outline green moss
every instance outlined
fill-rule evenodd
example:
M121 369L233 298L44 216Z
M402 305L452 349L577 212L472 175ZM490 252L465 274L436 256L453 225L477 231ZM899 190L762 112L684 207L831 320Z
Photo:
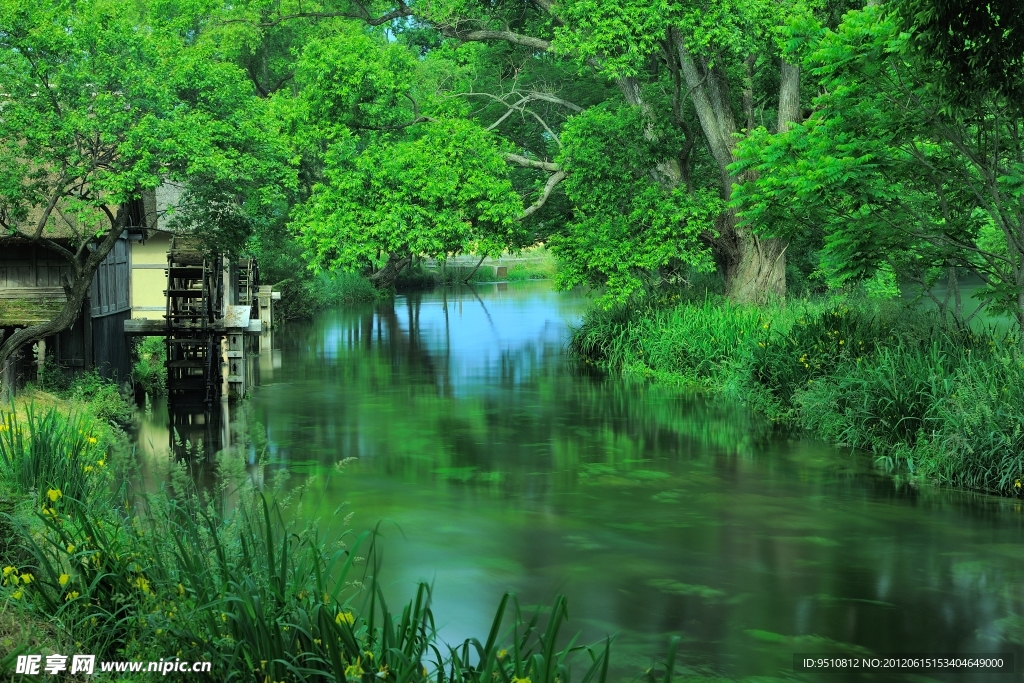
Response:
M63 308L64 301L49 299L0 299L0 326L25 326L47 322L57 315Z

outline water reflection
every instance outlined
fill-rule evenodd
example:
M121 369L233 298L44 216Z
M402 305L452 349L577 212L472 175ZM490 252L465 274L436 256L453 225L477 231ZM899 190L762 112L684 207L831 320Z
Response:
M410 596L418 579L434 582L438 622L450 642L485 633L501 592L513 589L527 605L545 602L557 592L568 594L573 626L591 640L616 632L615 672L635 674L663 651L671 634L680 634L686 672L810 680L860 680L855 672L821 678L792 672L793 652L1015 652L1024 666L1024 612L1021 510L1011 502L963 494L898 487L871 472L867 459L779 433L735 405L574 371L563 360L567 325L577 320L585 303L577 296L553 293L543 283L453 290L399 298L393 303L332 310L278 338L281 361L250 401L248 425L261 425L272 466L312 485L295 513L308 517L330 514L346 500L362 529L389 519L385 578L394 601ZM325 476L332 464L347 457L359 458L343 478ZM992 680L991 675L952 674L941 680Z

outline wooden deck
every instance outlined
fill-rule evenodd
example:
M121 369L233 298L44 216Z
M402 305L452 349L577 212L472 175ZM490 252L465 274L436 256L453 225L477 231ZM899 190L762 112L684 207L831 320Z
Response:
M166 336L168 331L165 320L141 319L129 319L124 321L124 333L132 336ZM262 322L257 319L249 319L245 329L247 333L258 334L262 333ZM224 319L215 322L206 328L214 332L225 333L227 329Z

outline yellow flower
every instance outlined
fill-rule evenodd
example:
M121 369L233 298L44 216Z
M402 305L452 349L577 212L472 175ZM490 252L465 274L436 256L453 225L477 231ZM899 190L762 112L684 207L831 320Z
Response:
M336 617L335 622L340 625L343 622L351 626L354 624L354 617L352 613L347 611L345 612L339 612Z
M17 572L16 571L15 567L11 566L7 566L3 568L3 576L6 577L15 572Z
M89 436L87 440L89 444L95 444L97 443L97 439L94 437Z
M179 583L177 587L178 593L178 594L182 596L185 594L185 590L183 584Z
M69 544L67 547L67 551L69 554L74 552L76 548L77 547L73 544Z
M1014 487L1018 489L1020 489L1022 485L1022 483L1020 479L1017 479L1014 484Z
M76 599L80 595L78 591L71 591L66 597L66 601L70 601Z
M102 468L103 467L105 467L105 461L106 460L102 459L97 462L97 465Z
M497 659L500 660L504 659L507 655L508 653L506 649L501 649L497 654Z
M20 576L22 583L26 584L26 585L30 583L34 578L31 573L24 573Z
M51 502L56 502L62 495L61 489L49 489L47 493L47 497L49 498Z
M9 430L8 426L5 424L0 423L0 432L4 432Z
M361 666L361 658L357 658L357 660L352 664L346 667L345 672L346 679L350 677L356 678L360 677L364 672Z
M58 580L61 587L66 586L71 577L65 573L61 574Z
M148 580L142 576L138 576L135 580L134 585L143 591L143 592L148 594L150 591Z
M93 470L93 466L89 465L88 465L83 468L83 470L86 474L87 473L91 472Z
M512 683L531 683L531 679L529 677L521 678L517 677L513 677L512 679Z
M23 596L23 592L21 589L17 589L12 595L12 596L15 600L19 599Z

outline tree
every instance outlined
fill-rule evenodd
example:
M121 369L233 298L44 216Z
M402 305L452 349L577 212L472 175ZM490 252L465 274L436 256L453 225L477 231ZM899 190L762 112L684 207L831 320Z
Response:
M911 34L910 49L925 59L941 65L938 82L943 87L948 98L958 104L969 104L979 93L994 94L1020 106L1024 104L1024 5L1014 0L991 0L981 3L970 0L892 0L891 8L902 29Z
M864 278L885 266L904 276L921 280L937 268L968 268L985 281L984 302L1012 313L1024 330L1024 150L1015 103L996 93L978 94L970 107L955 105L946 89L940 86L943 67L914 59L909 35L879 6L848 14L838 30L821 32L807 62L824 93L815 100L815 114L802 125L778 134L758 130L740 145L735 171L753 178L737 189L736 204L745 220L772 235L783 236L818 225L823 231L822 274L837 283Z
M64 284L66 303L51 321L18 330L0 345L0 365L17 349L70 327L78 315L96 269L112 249L127 223L126 203L170 177L190 185L193 180L219 179L237 190L255 170L273 162L264 132L225 117L226 111L246 111L243 73L208 59L194 59L187 46L191 36L182 36L169 27L146 21L145 8L108 0L42 3L15 0L0 8L0 226L9 234L38 244L68 260L73 275ZM247 137L260 141L246 148L238 142Z
M792 16L810 12L801 2L791 5L773 0L721 0L714 3L568 0L561 2L479 2L475 0L436 0L420 3L391 2L374 5L375 14L359 3L307 4L299 11L261 2L247 6L239 20L268 33L291 21L321 22L322 28L338 17L357 18L364 27L383 26L393 41L419 50L422 70L443 65L451 68L440 88L447 98L459 98L464 106L433 102L448 114L470 118L507 141L505 160L527 171L512 171L513 184L525 197L524 224L541 239L551 234L557 244L561 221L543 206L556 207L567 220L576 207L555 192L570 173L560 163L562 127L589 107L603 102L614 109L621 101L641 113L644 123L635 130L638 145L651 147L651 176L667 198L688 192L690 207L703 204L709 188L715 188L720 201L729 199L734 181L729 171L737 134L764 118L766 108L782 127L800 117L799 68L783 61L774 32ZM595 258L575 263L588 280L603 282L616 272L677 267L668 262L697 254L700 265L709 246L734 298L747 300L784 292L785 243L763 238L738 225L731 210L714 216L686 211L688 223L677 230L650 234L650 240L685 238L687 244L651 251L661 257L618 264ZM628 256L644 230L627 235L606 222L602 231L609 249ZM406 91L419 104L394 107L412 117L430 114L420 84ZM591 226L598 215L611 218L619 209L613 200L589 217ZM584 254L578 249L562 250L563 261ZM671 213L678 204L670 201L663 207ZM577 183L576 198L587 192ZM548 174L535 180L537 170Z

